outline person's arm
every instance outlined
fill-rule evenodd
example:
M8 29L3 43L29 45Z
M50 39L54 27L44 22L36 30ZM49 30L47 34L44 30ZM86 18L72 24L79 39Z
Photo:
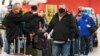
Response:
M55 15L50 22L46 31L47 32L49 33L53 28L54 27Z
M45 22L43 17L40 17L39 20L41 24L42 29L45 25Z
M23 14L23 19L26 21L30 19L32 19L33 15L31 12L27 12Z
M24 21L23 16L24 15L18 14L20 15L16 15L10 14L8 17L10 21L16 22L23 21Z
M73 38L79 38L77 37L78 35L78 27L76 19L73 17L73 15L68 16L70 17L69 25L70 33L71 34L70 37L71 41ZM77 35L77 36L76 37L76 35Z
M32 19L33 15L31 12L27 12L23 14L22 11L20 13L15 15L13 14L9 14L9 17L8 18L12 19L10 20L15 22L22 21L26 21L30 19Z
M95 27L96 25L94 21L90 16L89 19L91 27Z
M45 37L49 36L48 35L48 33L50 33L54 26L54 19L56 18L53 17L49 24L47 29L45 33L44 34Z

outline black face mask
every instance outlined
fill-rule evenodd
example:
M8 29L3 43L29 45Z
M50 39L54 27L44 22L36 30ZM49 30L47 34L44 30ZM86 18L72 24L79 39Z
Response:
M60 7L59 12L61 14L65 12L65 9L61 8Z

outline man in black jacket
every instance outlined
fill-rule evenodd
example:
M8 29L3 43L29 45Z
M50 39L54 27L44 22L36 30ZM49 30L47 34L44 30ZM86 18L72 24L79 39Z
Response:
M31 8L32 8L32 11L31 12L28 12L25 15L26 18L28 18L28 20L27 21L25 21L25 24L26 25L25 27L27 32L28 32L28 34L30 34L30 36L28 36L28 44L30 44L30 40L32 40L34 36L38 35L39 32L39 29L40 29L40 23L41 23L41 27L43 27L44 24L44 19L38 15L38 12L37 12L37 6L36 5L33 5ZM31 39L30 39L31 38ZM33 45L34 45L34 44Z
M25 24L26 32L29 34L26 34L27 38L27 43L29 46L31 42L32 46L32 47L38 49L36 48L41 49L40 44L39 46L40 41L37 41L42 38L40 38L42 34L41 32L40 34L40 27L42 27L43 27L45 22L44 21L43 17L40 17L38 14L37 10L37 6L35 5L34 5L32 6L31 7L32 10L29 12L25 13L25 18L29 20L27 20L26 19ZM31 52L32 56L36 56L37 55L32 52L32 54ZM30 52L26 52L29 53L30 55ZM41 23L41 26L40 25ZM28 47L27 46L27 48L28 48Z
M73 28L76 28L76 26L73 20L74 20L74 19L71 13L66 10L66 6L64 4L60 4L62 5L59 5L59 9L58 13L55 14L52 19L46 32L45 34L44 32L44 36L48 36L46 35L53 29L54 30L51 37L53 38L52 49L52 54L53 56L57 56L61 55L64 56L68 56L70 51L71 40L74 39L75 33L76 30Z
M12 9L5 17L2 24L6 27L6 35L8 43L8 49L7 53L10 53L10 47L11 43L14 43L14 38L16 41L18 36L19 38L22 34L22 22L24 21L21 10L21 5L18 3L17 3L13 5ZM16 46L17 48L17 45ZM17 52L17 49L16 50Z

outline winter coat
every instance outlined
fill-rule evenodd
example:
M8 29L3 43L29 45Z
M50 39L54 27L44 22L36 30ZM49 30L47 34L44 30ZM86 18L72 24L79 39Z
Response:
M25 14L25 18L29 20L26 20L25 23L25 27L27 32L30 33L35 32L36 34L39 30L39 26L41 22L42 26L44 25L44 19L42 17L38 16L37 12L36 14L30 13L32 12L28 12Z
M22 25L23 27L22 23L24 20L22 14L22 12L21 12L17 14L14 14L12 11L8 14L7 15L4 19L3 25L6 27L6 35L8 42L11 42L15 40L13 39L18 39L16 38L22 35Z
M87 24L91 26L92 27L96 26L95 25L95 21L94 23L93 19L91 19L88 15L84 14L83 14L81 18L79 19L78 24L80 32L80 35L83 36L90 36L91 33L90 32L88 27L86 26Z
M46 32L48 32L48 33L53 29L54 30L52 34L52 37L54 41L68 41L66 40L71 39L75 37L76 30L75 27L76 29L76 24L72 15L73 14L70 14L66 13L65 16L60 20L62 21L59 21L59 17L57 12L53 17L50 23Z
M41 25L43 28L45 23L43 17L38 16L38 14L36 12L35 14L31 12L28 12L24 15L26 19L29 19L25 21L25 29L28 34L33 33L35 33L34 37L33 35L34 38L32 40L32 46L33 48L42 49L44 45L44 42L43 33L39 31L40 25L41 22ZM28 35L27 38L28 36L27 40L27 44L30 44L30 37Z

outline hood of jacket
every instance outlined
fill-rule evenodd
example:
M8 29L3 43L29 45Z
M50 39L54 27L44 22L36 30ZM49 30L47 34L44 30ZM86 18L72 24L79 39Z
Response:
M89 16L87 14L83 14L82 17L83 20L87 19Z

